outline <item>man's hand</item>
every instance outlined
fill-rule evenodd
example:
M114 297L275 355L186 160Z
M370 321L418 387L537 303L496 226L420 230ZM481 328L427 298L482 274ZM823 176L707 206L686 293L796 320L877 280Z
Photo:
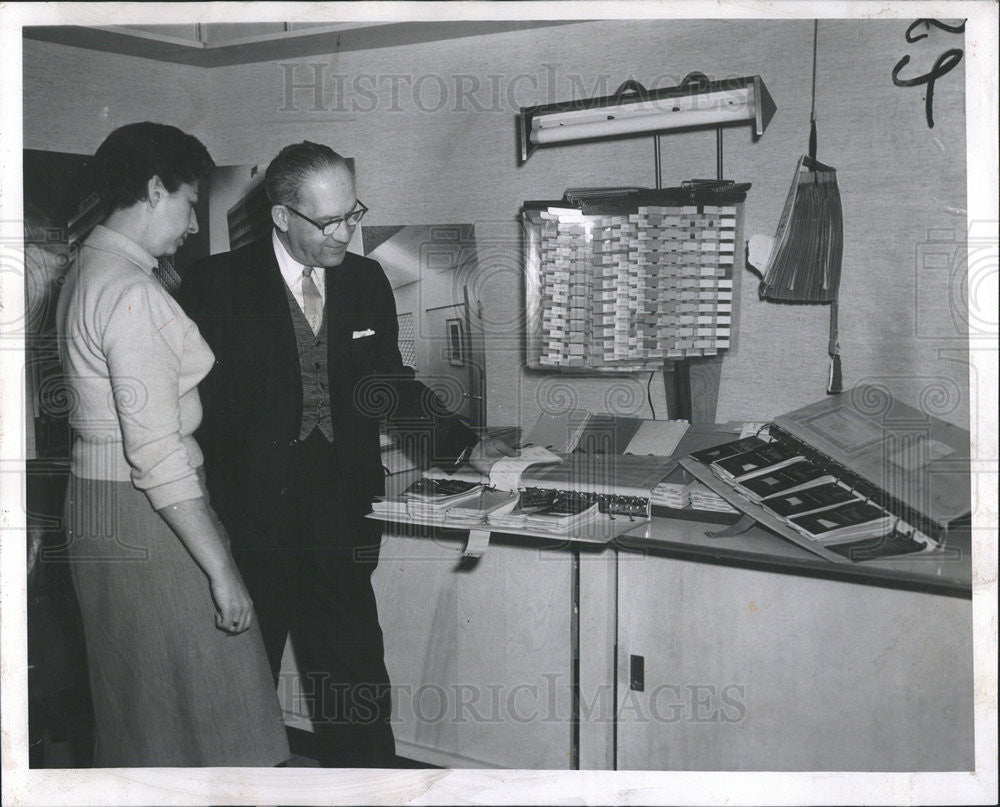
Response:
M470 464L483 474L489 474L492 465L499 459L505 456L515 456L517 452L500 439L487 437L483 439L472 448L468 460Z

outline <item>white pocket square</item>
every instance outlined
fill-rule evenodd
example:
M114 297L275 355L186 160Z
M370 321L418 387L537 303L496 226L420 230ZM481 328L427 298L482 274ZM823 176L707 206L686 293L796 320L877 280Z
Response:
M353 331L353 339L358 339L374 335L376 331L369 329L358 331Z

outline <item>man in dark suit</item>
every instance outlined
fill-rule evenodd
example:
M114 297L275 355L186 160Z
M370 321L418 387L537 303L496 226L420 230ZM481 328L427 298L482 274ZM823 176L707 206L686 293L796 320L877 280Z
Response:
M380 418L408 432L434 462L453 462L467 451L480 466L508 452L494 440L478 442L475 434L442 408L436 397L403 366L397 343L397 318L392 290L379 263L347 252L353 231L367 209L357 198L353 173L345 160L326 146L305 142L284 148L264 175L274 227L268 239L202 261L187 272L179 298L216 355L215 367L200 387L205 417L197 436L203 450L211 502L231 536L233 552L254 602L273 673L277 677L286 638L290 634L325 765L389 766L394 759L389 681L383 659L383 644L370 577L377 563L381 534L380 523L364 518L373 497L385 491L379 440Z

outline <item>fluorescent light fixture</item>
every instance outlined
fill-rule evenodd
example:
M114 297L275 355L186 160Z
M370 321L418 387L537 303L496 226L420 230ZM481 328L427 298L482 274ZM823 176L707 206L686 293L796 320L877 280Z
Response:
M588 99L522 108L519 115L521 162L525 161L537 147L565 142L659 132L669 130L753 123L755 137L761 135L777 109L760 76L747 77L711 82L693 73L680 86L656 90L647 90L635 81L625 82L614 95Z

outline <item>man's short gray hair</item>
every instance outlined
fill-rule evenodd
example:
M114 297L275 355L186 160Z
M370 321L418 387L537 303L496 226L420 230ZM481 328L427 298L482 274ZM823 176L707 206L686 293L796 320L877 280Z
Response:
M348 161L328 146L308 141L285 146L270 163L265 173L265 187L268 198L272 205L284 204L296 206L300 204L300 190L303 185L315 172L331 166L344 165L350 170Z

